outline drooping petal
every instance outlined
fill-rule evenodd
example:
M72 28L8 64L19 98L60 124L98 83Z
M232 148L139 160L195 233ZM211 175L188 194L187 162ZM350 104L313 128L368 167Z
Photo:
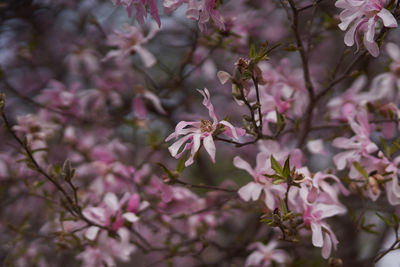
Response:
M385 27L396 27L398 26L397 22L395 18L392 14L391 12L384 8L376 15L379 16L382 20L383 22Z
M182 145L189 140L193 138L193 135L188 135L183 137L171 145L168 149L170 153L173 157L176 157L179 150Z
M224 120L223 120L219 122L219 123L225 126L225 130L224 134L232 138L237 139L240 137L238 136L242 136L245 134L245 130L243 129L234 127L232 124Z
M147 91L146 91L143 96L151 101L153 105L160 114L166 115L166 112L162 106L159 98L154 93Z
M134 48L134 50L138 53L146 67L148 68L152 66L156 63L156 58L145 48L140 45L135 45Z
M200 147L201 135L202 134L194 134L193 137L193 144L191 148L190 156L186 162L185 161L185 166L188 167L190 165L194 162L194 158L196 154Z
M324 238L325 242L323 243L322 250L322 257L325 259L329 258L330 254L331 254L332 244L330 236L326 233L324 231Z
M323 238L321 225L316 223L311 222L312 238L312 244L316 247L322 247L323 245Z
M236 156L233 161L234 166L240 169L246 170L251 176L254 176L255 174L254 170L252 168L249 163L243 160L240 156Z
M396 61L400 61L400 50L398 46L396 44L392 43L387 43L386 46L386 50L389 55L390 56L392 60Z
M204 138L203 141L204 147L208 154L209 154L211 159L214 164L215 162L216 149L215 144L212 136L211 134Z

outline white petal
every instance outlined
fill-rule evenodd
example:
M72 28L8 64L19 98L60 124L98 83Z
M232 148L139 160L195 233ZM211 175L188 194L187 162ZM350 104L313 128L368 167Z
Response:
M125 213L121 216L128 221L133 223L138 221L139 220L139 216L138 218L134 213L129 212Z
M96 237L100 229L101 228L94 226L92 226L88 228L85 234L85 237L90 240L94 240Z

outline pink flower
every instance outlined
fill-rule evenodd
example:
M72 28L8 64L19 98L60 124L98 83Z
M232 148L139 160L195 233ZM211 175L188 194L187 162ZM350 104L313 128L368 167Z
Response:
M266 205L270 210L274 210L277 207L279 207L279 203L278 196L283 198L286 191L286 184L272 185L272 179L265 177L264 174L271 174L274 172L271 167L270 162L270 155L260 152L257 156L256 164L256 168L254 169L245 161L237 155L234 159L234 166L241 169L245 170L254 178L254 182L251 182L244 186L239 189L238 193L241 198L246 201L252 200L254 201L258 200L262 192L264 191L265 197L264 201Z
M397 22L393 15L388 10L384 8L384 4L383 0L339 0L335 3L336 7L344 9L340 14L341 23L339 24L339 28L344 31L348 28L351 23L353 23L352 25L345 35L344 41L347 46L352 46L356 41L357 51L359 47L359 43L358 39L360 32L364 32L364 36L363 40L365 48L367 49L372 56L377 57L379 54L379 48L374 39L376 24L380 18L383 22L384 26L393 28L397 26Z
M144 18L147 17L146 6L147 3L151 11L150 12L151 16L155 19L159 27L160 27L161 23L160 18L158 12L157 4L155 0L111 0L115 6L116 5L117 5L125 7L128 13L129 17L132 15L133 8L136 7L136 19L140 24L144 24Z
M183 136L168 148L172 156L176 158L180 158L186 150L191 150L189 159L185 162L185 166L188 166L192 164L195 156L199 149L202 141L204 146L212 161L215 162L215 158L216 150L213 138L214 132L218 129L224 129L224 134L232 138L237 139L245 133L244 129L237 128L225 120L219 121L218 120L215 114L214 108L211 102L209 92L205 87L204 91L198 90L204 97L202 104L208 109L212 121L208 120L194 121L189 122L185 121L182 121L178 123L173 133L167 137L165 141L167 142L174 138L178 139L179 136ZM185 144L185 145L182 151L178 153L179 149Z
M187 9L186 14L187 18L198 21L198 26L202 32L205 28L205 24L209 22L210 17L219 29L225 30L224 20L215 7L215 0L164 0L164 9L165 13L170 13L180 7L183 3L187 3Z
M334 98L328 102L328 107L330 110L330 115L332 119L336 119L344 121L348 121L348 117L354 118L359 111L360 107L364 105L368 100L373 99L366 93L360 93L362 89L363 89L367 82L367 78L364 74L355 80L350 87L339 96Z
M276 249L277 243L275 240L268 242L268 245L264 245L260 242L253 243L249 247L249 249L257 249L250 254L246 260L245 266L270 266L274 262L279 264L283 264L290 261L290 257L285 251L280 249Z
M333 142L333 146L347 150L347 151L336 154L333 159L336 166L338 170L343 170L347 164L351 165L352 163L360 160L362 156L365 156L378 150L377 145L371 141L369 137L371 132L372 132L372 128L368 121L368 115L365 111L360 113L356 116L357 120L357 123L354 119L350 120L350 125L353 131L356 135L350 138L342 137L335 138Z
M136 250L136 247L130 243L130 234L128 230L124 228L122 228L117 231L119 238L118 240L113 238L109 237L107 232L102 232L99 237L95 246L87 246L83 252L79 254L77 258L82 260L82 266L89 267L93 267L102 266L106 264L109 266L116 266L115 258L126 263L130 258L130 254Z
M115 58L120 61L124 60L128 56L134 52L136 52L141 58L146 67L150 67L154 65L156 61L155 57L145 48L142 45L146 44L150 39L154 37L158 30L154 24L151 25L150 31L145 38L140 28L126 24L123 25L124 31L116 31L109 35L107 41L109 46L115 46L119 48L114 50L109 51L103 61L105 61L111 58Z
M148 202L144 201L140 205L138 204L139 196L134 193L131 197L129 193L127 193L122 197L120 202L114 193L108 192L104 197L102 205L98 207L88 207L83 210L83 215L90 220L100 225L108 226L115 230L120 229L123 225L125 220L132 223L139 221L139 217L134 213L140 210L144 209L148 206ZM92 226L88 228L84 236L90 240L94 240L100 230L100 228L96 226ZM124 211L123 209L127 203L127 206Z
M328 258L331 252L332 246L336 249L338 242L335 235L332 231L327 223L323 221L323 219L337 215L346 213L346 209L342 206L338 205L330 205L319 203L312 205L307 205L304 212L303 217L304 222L306 225L311 227L312 235L312 244L316 247L322 247L322 255L325 259Z
M143 100L146 99L150 101L155 109L161 114L166 115L166 112L162 106L160 100L157 95L145 89L143 89L140 93L136 95L136 96L132 101L132 108L134 113L138 118L143 120L146 119L147 115L147 109Z

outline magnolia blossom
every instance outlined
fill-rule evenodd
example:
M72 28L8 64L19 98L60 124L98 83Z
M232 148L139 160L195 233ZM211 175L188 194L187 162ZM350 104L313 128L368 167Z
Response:
M284 264L290 261L290 257L285 251L280 249L276 249L278 243L275 241L270 241L267 245L263 245L261 242L257 242L250 245L248 249L255 249L255 251L250 254L246 260L245 266L263 266L261 267L271 266L272 263Z
M385 27L390 27L392 28L397 27L397 22L391 12L384 8L384 0L338 0L335 5L339 8L345 9L340 14L341 23L339 24L339 28L344 31L352 24L351 26L345 35L344 41L347 46L353 46L356 41L357 51L359 47L359 42L358 40L360 32L364 32L363 44L372 56L377 57L379 54L379 48L374 39L377 22L381 19Z
M125 220L132 223L137 222L140 218L135 214L139 211L147 207L149 203L145 202L140 203L139 196L135 194L130 196L127 192L119 202L114 193L107 192L105 196L103 201L103 205L99 207L88 207L83 210L83 215L90 220L100 225L106 226L110 226L112 229L116 230L120 229L123 225ZM96 226L92 226L88 228L84 236L90 240L94 240L100 230L100 228ZM125 210L123 210L123 206L126 206Z
M258 200L262 192L264 192L264 201L267 207L272 210L279 206L279 201L278 197L284 197L286 190L286 184L272 185L272 178L268 178L263 174L272 174L273 172L270 163L270 155L260 152L257 156L257 164L255 169L251 168L251 166L239 156L234 157L234 166L241 169L245 170L254 178L254 182L251 182L244 186L239 189L238 193L241 198L246 201L252 200L254 201Z
M132 108L134 113L138 118L144 120L147 116L147 109L143 100L145 99L149 100L155 109L161 114L165 115L167 114L163 107L162 108L161 102L157 95L143 88L140 88L140 92L133 98L132 103Z
M187 3L187 9L186 14L187 18L198 21L198 26L202 32L205 28L205 24L209 21L210 17L219 29L225 30L224 20L215 7L216 0L164 0L164 9L165 13L170 13L180 7L183 3Z
M82 260L83 266L88 267L96 267L105 265L110 266L116 266L116 262L115 259L125 262L130 261L130 254L136 250L136 246L132 245L130 242L130 234L128 230L124 228L120 228L117 232L119 240L109 237L107 232L103 232L100 234L95 247L90 246L86 246L85 250L76 257Z
M369 124L368 120L368 116L367 112L362 112L357 115L357 122L354 120L350 120L350 124L351 128L356 135L351 138L341 137L336 138L333 142L333 146L347 150L347 151L336 154L333 159L336 166L339 171L345 168L347 163L350 166L355 162L360 160L362 156L364 156L374 152L378 150L377 145L370 140L369 136L373 129L373 127Z
M312 235L312 244L316 247L322 247L322 255L325 259L329 257L332 247L336 249L338 242L335 235L327 223L323 221L323 219L337 215L346 213L346 209L338 205L329 205L321 203L311 205L307 205L304 212L303 217L304 222L306 225L311 227Z
M165 141L171 141L173 138L178 139L179 136L183 136L168 148L172 156L176 158L180 158L186 150L190 150L190 158L185 162L185 166L189 166L194 162L194 158L200 147L202 140L204 146L212 161L215 162L215 158L216 150L213 138L213 134L219 129L223 129L226 136L237 139L245 133L244 129L236 128L230 123L224 120L218 122L212 103L211 103L209 91L205 87L204 91L198 90L204 97L202 104L208 109L212 121L203 119L199 121L190 121L192 122L183 121L179 122L176 127L174 132L167 137ZM185 145L182 151L178 153L179 149L185 144Z
M117 5L125 7L128 13L129 17L132 15L133 8L135 7L136 9L136 19L140 24L144 24L144 18L147 17L146 6L146 4L148 4L150 11L151 16L155 19L159 27L160 27L161 23L160 18L158 12L157 4L155 0L111 0L115 6L116 5Z
M133 26L128 24L123 25L124 32L117 30L113 33L109 35L107 41L108 45L118 47L118 49L110 50L103 60L107 60L111 58L115 58L120 61L124 60L126 57L135 52L138 53L146 67L150 67L154 65L156 61L156 59L143 45L147 43L150 39L154 37L158 30L154 24L152 24L149 33L145 38L139 27Z

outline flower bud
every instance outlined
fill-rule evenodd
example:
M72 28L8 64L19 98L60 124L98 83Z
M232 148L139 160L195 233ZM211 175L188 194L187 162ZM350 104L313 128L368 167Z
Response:
M2 113L4 110L6 99L6 97L4 93L0 93L0 112Z

